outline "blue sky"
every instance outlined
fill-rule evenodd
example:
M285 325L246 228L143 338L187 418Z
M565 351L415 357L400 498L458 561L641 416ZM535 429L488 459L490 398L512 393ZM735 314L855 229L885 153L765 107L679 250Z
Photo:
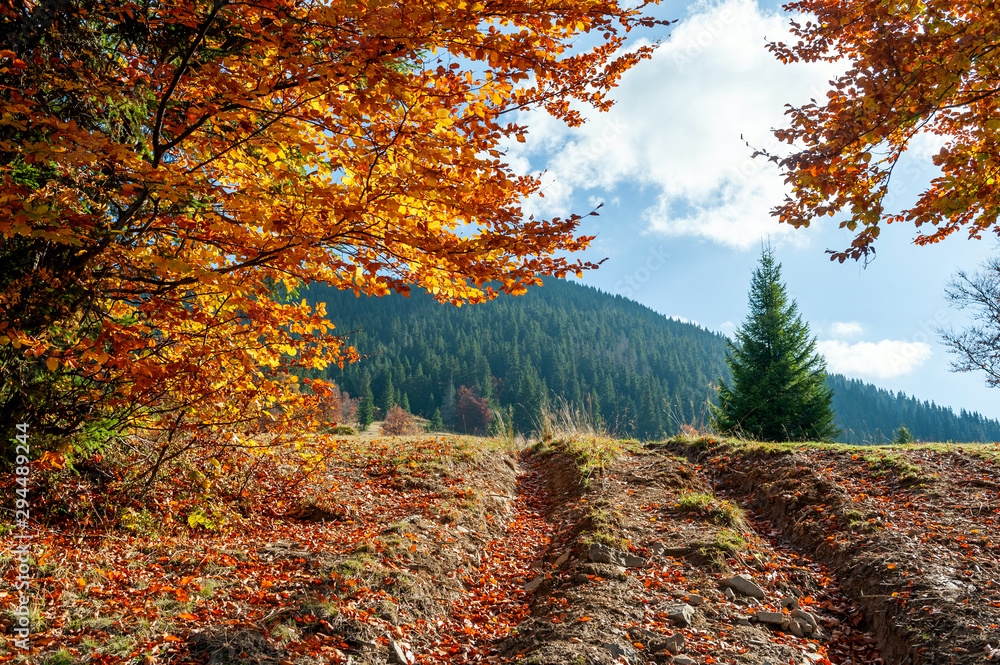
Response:
M770 129L783 125L783 105L825 95L827 81L844 67L840 64L782 66L765 50L766 41L786 37L788 17L775 5L746 0L724 0L715 2L663 3L655 13L680 21L652 38L668 35L652 60L644 61L626 74L614 96L619 101L609 114L590 113L587 125L573 130L542 114L527 114L520 119L530 127L527 143L510 145L507 159L520 172L542 174L544 196L526 202L526 210L540 216L584 214L603 201L599 217L587 218L583 231L598 235L586 259L608 259L601 269L587 274L582 282L609 292L628 296L666 315L695 322L709 329L731 333L747 315L747 288L763 242L769 240L783 266L783 277L828 362L828 369L941 404L1000 418L1000 393L986 387L982 375L950 372L950 354L939 342L936 328L963 325L966 316L946 303L944 287L958 269L972 271L998 247L992 237L972 242L957 234L936 246L914 247L915 228L902 225L886 226L876 244L877 258L868 265L830 262L825 250L848 247L852 236L831 217L800 230L776 223L768 211L783 199L786 190L774 165L752 157L745 140L756 147L777 148ZM909 158L897 169L889 209L911 203L935 171L929 158L940 146L931 136L915 143Z

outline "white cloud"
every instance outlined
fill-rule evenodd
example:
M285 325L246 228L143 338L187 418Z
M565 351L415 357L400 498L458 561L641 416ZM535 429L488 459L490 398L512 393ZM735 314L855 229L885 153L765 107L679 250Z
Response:
M838 340L824 340L817 343L817 350L826 358L828 371L857 377L883 379L893 378L907 374L923 364L932 354L930 346L922 342L910 342L899 340L882 340L878 342L859 342L853 344Z
M862 333L864 329L863 325L856 321L851 321L847 322L835 322L830 325L830 335L836 338L841 339L856 337Z
M737 329L737 325L733 322L728 320L719 325L719 329L721 333L729 337L733 336Z
M623 182L652 190L657 202L642 213L651 231L669 235L697 236L738 248L756 247L763 236L799 243L805 242L804 232L776 222L768 212L784 198L785 187L776 167L762 158L752 159L747 142L756 148L777 149L771 128L784 125L784 105L822 96L840 65L820 64L781 65L766 49L766 41L788 39L787 18L762 10L754 0L726 0L719 3L696 2L689 16L674 27L669 38L653 55L625 74L614 94L618 102L608 114L591 113L584 127L571 130L557 121L534 112L521 120L530 125L529 142L510 147L511 164L545 163L544 199L534 199L526 207L540 215L566 215L575 190L599 188L612 189Z

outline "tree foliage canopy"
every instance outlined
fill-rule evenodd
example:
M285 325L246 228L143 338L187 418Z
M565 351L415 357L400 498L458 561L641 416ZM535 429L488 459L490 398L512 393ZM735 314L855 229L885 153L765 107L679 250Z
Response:
M796 44L774 43L771 48L783 62L848 60L850 69L836 80L824 100L788 110L789 126L775 132L779 139L797 147L790 155L771 157L779 162L793 193L775 212L783 222L805 227L817 216L843 214L841 225L856 234L849 248L833 253L832 259L861 258L869 253L883 222L912 222L918 229L917 244L934 243L962 228L977 239L985 231L999 232L1000 183L996 182L1000 162L1000 52L996 47L1000 26L1000 12L968 0L930 0L926 2L802 0L785 5L787 9L812 15L806 23L792 23ZM890 180L901 158L920 133L939 135L945 144L932 159L941 172L913 204L895 212L885 209Z
M503 159L504 141L524 139L526 129L511 122L514 111L538 107L574 126L582 121L578 105L609 108L608 93L625 70L650 54L652 47L618 51L630 29L656 23L642 12L611 1L545 1L357 3L332 0L70 2L16 3L0 7L0 283L0 420L30 420L39 432L70 433L98 415L164 429L237 428L254 422L263 410L286 426L311 426L301 413L323 386L297 391L295 370L351 360L352 354L333 333L321 310L296 301L299 285L315 281L378 296L419 284L444 302L479 302L503 291L517 294L543 274L563 275L596 266L564 257L591 241L576 233L580 218L542 220L523 217L519 203L539 188L537 179L515 175ZM585 32L599 36L590 48L570 47Z
M726 359L732 374L732 387L720 380L719 403L715 409L715 427L721 431L744 434L760 440L776 441L795 440L831 440L839 435L831 406L832 392L826 385L825 360L815 352L815 339L810 339L808 326L797 312L797 303L789 299L771 248L762 251L760 264L753 274L749 298L750 314L736 334L736 344L730 342Z

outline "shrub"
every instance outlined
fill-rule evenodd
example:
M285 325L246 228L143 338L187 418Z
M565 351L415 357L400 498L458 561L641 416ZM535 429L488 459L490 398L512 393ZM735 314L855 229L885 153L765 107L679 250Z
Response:
M395 435L402 435L414 433L416 429L414 421L411 415L406 412L398 405L393 405L389 411L381 428L382 434Z

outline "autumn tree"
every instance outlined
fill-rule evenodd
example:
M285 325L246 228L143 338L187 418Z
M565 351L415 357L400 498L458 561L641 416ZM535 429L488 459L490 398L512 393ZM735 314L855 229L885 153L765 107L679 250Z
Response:
M566 257L592 240L577 233L580 218L525 218L519 204L538 189L538 179L515 174L502 155L507 141L525 141L526 128L513 121L515 111L538 109L578 126L581 104L604 110L622 73L652 52L652 46L621 49L630 30L656 23L638 9L609 2L454 4L427 0L390 4L287 0L245 4L222 0L147 3L69 0L59 3L9 3L0 7L0 303L0 422L30 422L35 434L71 435L90 421L103 420L118 428L140 426L188 441L229 440L243 446L265 412L274 431L311 430L323 385L311 380L292 391L300 374L354 357L317 308L284 296L313 281L378 296L420 285L448 303L476 303L502 292L519 294L543 275L566 275L596 266Z
M821 101L788 110L789 126L775 132L778 139L796 147L788 155L769 154L780 166L793 193L775 212L781 221L804 227L819 216L839 216L841 225L856 234L850 247L832 254L838 259L867 257L883 223L908 222L918 227L917 244L933 243L963 228L975 239L985 231L1000 232L996 219L1000 208L1000 51L996 47L1000 26L1000 12L969 0L931 0L919 3L803 0L784 5L787 10L809 14L808 21L791 24L796 43L774 43L770 48L784 62L846 61L846 72L834 80L832 88ZM895 211L885 209L891 179L904 154L921 134L936 135L943 145L932 160L941 172L915 201Z
M397 436L415 433L416 427L413 418L398 405L394 404L390 409L387 414L381 428L381 432L388 435Z
M767 441L831 440L839 435L831 406L832 392L826 385L825 359L815 352L815 338L810 338L808 326L799 315L795 301L789 298L772 250L765 247L752 278L749 299L750 313L728 346L726 359L732 373L732 386L720 380L718 405L714 407L714 426L721 432L741 434Z
M456 426L459 431L472 434L482 434L487 431L493 414L486 399L478 396L469 388L463 385L459 387L456 408Z

